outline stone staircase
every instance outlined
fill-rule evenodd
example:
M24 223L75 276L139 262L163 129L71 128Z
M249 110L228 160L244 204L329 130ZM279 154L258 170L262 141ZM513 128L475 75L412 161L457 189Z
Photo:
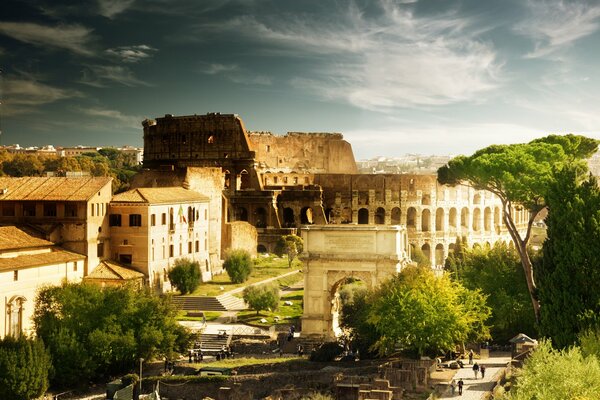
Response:
M231 335L227 334L226 335L216 334L201 334L197 339L194 347L197 349L201 349L203 353L216 353L222 350L223 346L228 347L231 341Z
M224 294L216 297L202 296L173 296L173 302L176 308L186 311L215 311L217 312L242 310L247 308L243 300L229 294Z

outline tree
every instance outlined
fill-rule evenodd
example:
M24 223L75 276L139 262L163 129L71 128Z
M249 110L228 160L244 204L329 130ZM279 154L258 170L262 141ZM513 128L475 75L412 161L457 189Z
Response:
M352 295L342 295L342 290L340 290L340 296L342 303L340 321L340 325L348 335L352 348L358 350L362 359L374 358L377 354L374 350L374 346L380 337L374 325L368 321L368 314L370 310L369 292L365 286L349 285L352 289Z
M181 294L185 294L193 292L199 286L201 278L200 273L200 266L198 262L185 258L181 258L176 260L174 265L168 273L169 279Z
M287 254L288 258L288 264L290 269L293 261L303 250L303 242L302 238L296 235L285 235L280 238L276 244L275 248L275 252L280 258L283 254Z
M94 379L111 376L131 370L140 357L147 359L159 356L172 356L173 351L185 351L190 337L186 330L175 321L176 310L172 305L169 297L157 297L148 290L140 290L127 286L101 288L95 285L85 284L65 284L61 286L43 288L38 292L34 314L34 322L37 336L44 340L52 357L55 372L51 382L59 386L72 386Z
M236 249L228 252L223 266L233 283L241 283L246 281L249 277L253 269L253 262L250 255L246 250L240 249Z
M518 372L516 381L509 393L502 397L503 400L527 400L534 399L555 400L574 399L585 400L597 399L600 392L600 363L595 356L584 357L578 347L572 347L562 351L553 349L549 341L542 341L526 361L523 368Z
M411 260L415 262L416 262L417 266L425 268L430 268L431 266L431 260L425 255L421 249L415 246L412 246L411 251Z
M468 341L480 341L489 337L489 328L484 324L490 314L490 310L485 304L485 296L478 291L472 291L451 280L445 275L437 278L431 269L409 266L395 277L385 282L374 292L369 297L367 301L370 305L367 320L375 329L379 337L375 345L380 354L385 354L398 347L403 350L413 351L420 356L454 349L456 344Z
M505 244L498 242L491 248L475 248L471 250L462 248L462 241L457 240L454 251L450 253L446 261L446 267L452 274L453 279L457 280L467 288L473 290L479 289L487 298L487 304L491 309L491 316L488 322L491 327L491 334L494 340L500 342L506 342L518 332L522 332L531 335L535 334L535 317L530 305L529 295L518 255L515 250L510 248Z
M493 145L477 151L471 157L459 156L454 158L438 170L438 179L441 184L455 185L465 183L478 190L486 190L498 196L503 206L502 219L515 245L524 271L530 297L535 314L538 321L540 305L537 295L532 263L527 250L532 225L536 216L546 205L544 197L546 190L553 179L552 168L560 168L564 165L570 164L585 165L584 159L589 157L597 151L599 141L581 136L569 134L564 136L551 135L525 144ZM529 211L529 219L523 236L513 217L514 207L523 207Z
M547 237L543 247L543 260L537 268L536 278L538 283L540 301L543 305L540 316L540 332L551 339L555 346L563 348L576 343L578 334L582 331L595 326L600 322L597 312L600 301L600 216L597 212L600 208L600 191L596 179L592 177L586 178L585 172L575 167L566 167L555 173L556 180L549 187L547 198L549 212L546 219Z
M44 394L48 387L48 375L51 368L51 363L50 356L42 341L38 339L29 339L25 337L21 337L17 339L8 336L0 341L0 385L0 398L4 399L21 400L27 400L39 397Z
M264 284L262 285L254 285L246 287L243 292L243 299L252 309L256 311L258 315L261 310L276 310L278 307L280 298L279 287L273 284Z
M3 164L3 170L7 175L16 177L31 176L40 176L44 170L44 166L39 157L29 154L16 154L11 161L5 161Z

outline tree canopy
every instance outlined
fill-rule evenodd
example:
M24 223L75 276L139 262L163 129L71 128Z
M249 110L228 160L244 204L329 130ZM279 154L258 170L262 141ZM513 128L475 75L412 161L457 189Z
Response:
M501 200L503 207L503 221L515 245L520 257L536 318L539 318L539 305L531 260L527 251L527 247L534 218L546 205L545 197L546 191L553 180L553 171L569 164L577 164L583 168L585 164L584 158L590 157L598 148L599 141L582 136L570 134L561 136L552 135L523 144L493 145L477 151L471 156L459 156L454 158L438 170L438 181L443 184L454 185L465 183L477 189L491 191ZM527 228L523 236L513 218L513 209L518 206L525 207L530 213Z
M243 299L250 307L252 309L256 311L258 315L261 310L270 310L275 311L278 307L280 298L279 287L274 284L264 284L262 285L251 285L244 288L243 295Z
M51 370L51 363L50 356L42 341L38 339L30 339L23 337L16 339L9 335L0 341L0 386L0 399L23 400L27 400L39 397L44 394L49 385L48 376Z
M293 261L303 250L303 242L302 238L296 235L290 234L292 235L285 235L281 237L276 244L275 249L275 253L279 256L286 254L288 257L288 265L290 269Z
M395 277L385 282L368 297L369 309L366 321L373 326L379 337L375 345L380 354L386 354L398 347L403 350L413 351L418 355L435 354L439 351L453 350L456 344L468 341L480 341L489 337L489 328L485 323L491 313L485 302L485 296L478 291L469 290L445 275L438 277L430 269L409 266Z
M253 269L253 261L250 255L246 250L240 249L234 249L227 253L223 266L233 283L241 283L246 281L249 277Z
M161 355L171 356L172 352L185 350L190 335L175 319L176 312L168 297L157 297L147 290L139 290L127 286L101 288L95 285L85 284L64 284L63 286L47 287L40 290L37 295L34 316L34 320L37 336L44 340L51 354L55 371L52 382L60 386L72 386L95 379L128 371L135 366L136 360L141 357L148 359Z
M168 275L171 282L180 292L182 294L192 293L200 284L200 266L198 262L185 258L181 258L176 260L173 267L169 271Z

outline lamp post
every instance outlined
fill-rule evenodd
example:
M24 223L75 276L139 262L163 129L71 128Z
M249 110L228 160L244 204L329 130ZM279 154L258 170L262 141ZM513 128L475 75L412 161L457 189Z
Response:
M142 388L142 364L144 360L144 358L139 358L139 367L140 371L139 380L139 393L141 396Z

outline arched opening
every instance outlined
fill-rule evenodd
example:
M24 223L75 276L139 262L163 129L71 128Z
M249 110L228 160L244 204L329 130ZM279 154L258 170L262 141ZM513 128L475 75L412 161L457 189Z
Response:
M248 212L246 208L242 207L237 207L235 213L235 220L238 221L248 221Z
M449 227L452 229L456 229L457 225L457 212L456 208L451 208L449 211Z
M407 227L410 228L416 228L416 217L417 213L415 208L414 207L410 207L407 211Z
M266 246L259 244L257 247L257 253L264 254L268 252Z
M334 221L334 213L332 208L326 208L325 211L325 215L327 223L333 223Z
M350 207L345 207L342 211L341 219L341 223L346 224L351 223L352 221L352 211Z
M231 177L232 179L231 173L229 170L225 170L224 173L224 184L223 184L225 189L229 189L231 186Z
M445 230L444 221L444 212L443 208L438 208L436 211L436 231L443 231Z
M213 144L215 139L213 135L210 135L207 140L208 145L209 144Z
M422 213L421 225L421 229L424 233L425 232L430 230L430 225L431 213L429 209L425 209Z
M440 243L436 245L435 252L435 265L438 266L443 266L444 262L444 248L443 244Z
M495 207L494 212L494 227L497 234L499 234L501 229L501 210L499 207Z
M469 226L469 210L467 207L463 207L461 211L461 228L466 230Z
M474 196L473 200L473 204L481 204L481 195L478 193L477 192Z
M169 230L174 232L175 228L174 216L174 212L173 208L170 208L169 211Z
M368 224L369 222L369 213L368 209L364 208L360 208L358 212L358 224Z
M250 179L249 174L245 169L240 172L240 190L242 190L250 188Z
M303 207L301 210L301 214L300 216L301 220L301 224L313 224L313 212L311 208L309 207Z
M479 208L475 208L473 212L473 224L472 226L473 230L477 232L481 230L480 220L481 216L481 211Z
M336 337L347 336L349 332L345 332L341 326L341 321L345 307L350 307L354 304L354 299L358 296L364 295L367 289L366 283L356 277L346 277L333 286L331 294L332 331Z
M394 207L391 211L391 224L393 225L397 225L401 224L401 211L399 207Z
M266 210L262 207L258 207L255 211L255 226L258 228L265 228L267 227L266 214Z
M385 222L385 209L381 207L378 207L375 214L375 224L384 224Z
M431 260L431 252L430 245L427 243L426 243L422 245L421 249L423 253L428 260Z
M487 206L484 210L484 229L486 232L490 232L492 228L492 212L490 208L488 207Z
M21 336L23 329L23 305L26 300L23 296L15 296L8 302L6 311L8 319L8 335L17 338Z
M295 219L294 212L292 208L287 208L287 207L283 209L283 217L284 227L287 228L295 227L296 223L295 224Z
M423 194L422 199L422 205L430 205L431 203L431 198L430 194Z

